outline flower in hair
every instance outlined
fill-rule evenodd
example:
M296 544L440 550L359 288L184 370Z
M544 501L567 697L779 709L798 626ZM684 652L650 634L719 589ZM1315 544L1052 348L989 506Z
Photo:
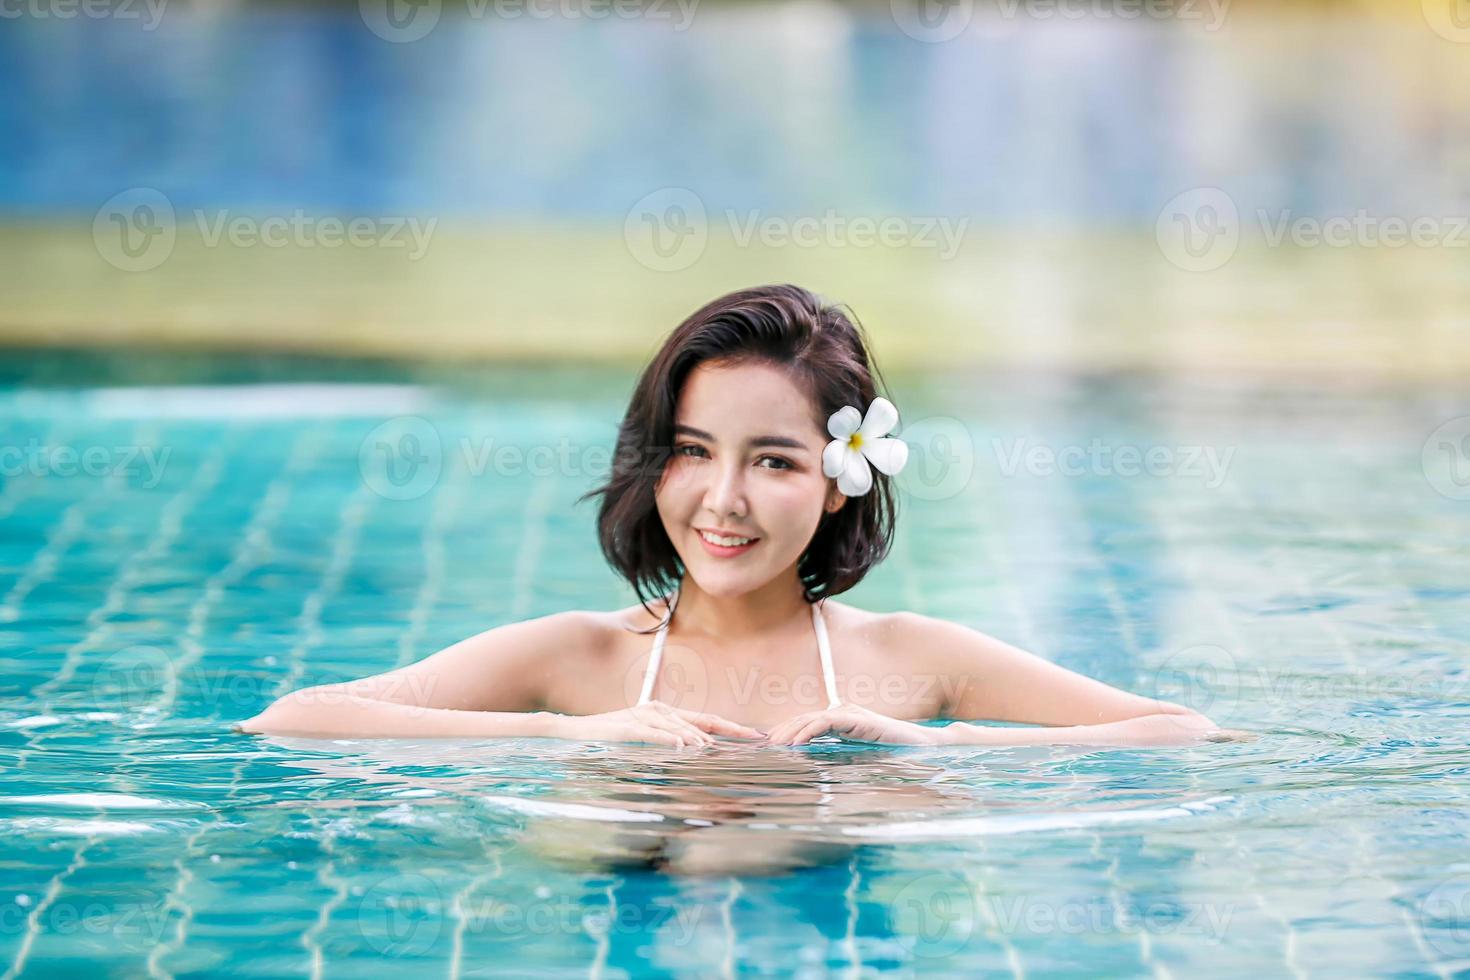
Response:
M826 477L836 477L838 489L846 496L860 496L870 491L873 481L870 464L888 476L896 475L907 463L908 445L898 438L884 438L898 423L898 410L888 399L879 396L872 401L864 417L855 406L845 406L828 418L828 431L835 438L826 445L823 454L823 471Z

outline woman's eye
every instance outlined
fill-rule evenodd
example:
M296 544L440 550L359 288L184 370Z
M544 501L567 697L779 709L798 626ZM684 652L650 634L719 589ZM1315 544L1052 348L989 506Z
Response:
M763 456L756 462L764 468L781 470L792 469L792 464L787 460L778 456ZM674 454L696 458L707 455L706 450L702 446L695 444L683 444L675 447Z

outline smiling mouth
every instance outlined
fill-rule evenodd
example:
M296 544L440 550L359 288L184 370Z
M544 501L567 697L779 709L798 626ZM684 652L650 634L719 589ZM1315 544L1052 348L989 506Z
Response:
M696 533L707 552L720 557L732 557L748 551L762 539L751 537L730 537L710 535L696 527Z

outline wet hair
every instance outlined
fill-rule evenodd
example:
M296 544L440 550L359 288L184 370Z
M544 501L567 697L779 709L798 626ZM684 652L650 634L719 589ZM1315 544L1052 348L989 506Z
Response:
M828 416L849 404L864 412L886 385L869 356L867 338L850 309L825 303L810 291L794 285L768 285L731 292L702 306L673 330L642 373L620 426L609 481L578 499L601 497L597 523L600 546L608 563L632 585L646 611L649 598L662 596L677 586L684 569L657 513L655 490L672 450L677 397L689 375L702 362L719 361L722 366L762 362L784 369L814 403L814 424L825 434ZM896 514L896 497L891 478L874 469L870 492L847 500L837 512L825 511L797 568L807 602L842 593L855 586L890 551Z

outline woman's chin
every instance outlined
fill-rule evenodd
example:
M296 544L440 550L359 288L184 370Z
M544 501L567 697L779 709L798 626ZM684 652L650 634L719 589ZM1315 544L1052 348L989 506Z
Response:
M702 592L714 598L727 599L738 598L758 589L765 583L756 576L746 572L737 573L720 569L701 568L698 572L691 572L692 576Z

